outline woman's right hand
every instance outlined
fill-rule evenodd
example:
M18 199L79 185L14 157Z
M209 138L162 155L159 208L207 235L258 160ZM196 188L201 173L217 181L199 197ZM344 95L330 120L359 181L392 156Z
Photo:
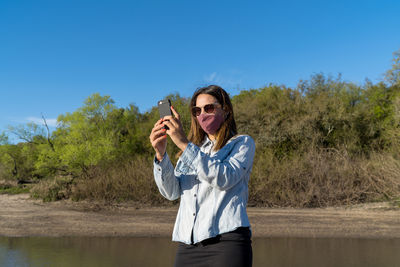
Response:
M163 119L159 119L155 124L150 135L150 141L156 153L156 157L158 161L162 160L166 151L167 141L166 129L164 128Z

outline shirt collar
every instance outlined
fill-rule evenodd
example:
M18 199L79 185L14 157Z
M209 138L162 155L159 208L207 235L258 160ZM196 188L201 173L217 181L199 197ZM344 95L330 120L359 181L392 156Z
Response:
M215 139L214 141L210 140L208 136L206 135L203 142L202 147L208 147L210 145L214 145L215 143Z

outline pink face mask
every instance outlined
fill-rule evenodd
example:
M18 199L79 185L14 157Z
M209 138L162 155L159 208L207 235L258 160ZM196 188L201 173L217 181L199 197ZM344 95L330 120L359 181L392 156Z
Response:
M215 134L219 129L224 119L223 115L219 114L211 114L203 113L196 117L202 129L208 134Z

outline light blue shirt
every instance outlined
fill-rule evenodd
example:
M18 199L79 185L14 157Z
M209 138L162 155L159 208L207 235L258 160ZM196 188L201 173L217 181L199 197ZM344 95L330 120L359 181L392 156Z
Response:
M154 164L154 178L160 192L166 199L173 200L181 197L180 204L171 240L191 244L191 236L193 230L193 242L196 243L223 233L232 231L239 227L249 227L250 225L246 210L248 198L248 185L255 152L255 142L249 135L240 135L230 139L226 145L217 152L213 151L214 143L206 137L203 144L199 147L190 142L180 157L175 168L175 170L166 152L161 162L155 159Z

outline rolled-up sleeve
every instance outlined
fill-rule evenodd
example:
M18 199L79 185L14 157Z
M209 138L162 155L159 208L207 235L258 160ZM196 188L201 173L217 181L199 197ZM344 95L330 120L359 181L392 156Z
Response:
M253 139L249 136L239 136L233 148L224 160L214 159L205 153L201 152L200 148L192 143L189 144L181 156L180 159L187 169L191 168L194 169L199 179L208 183L212 186L221 190L227 190L237 184L245 175L251 171L255 152L255 144Z
M174 176L174 168L171 162L167 153L166 153L164 157L160 163L155 157L154 160L154 178L160 193L164 197L169 200L174 200L180 197L180 188L178 179Z

